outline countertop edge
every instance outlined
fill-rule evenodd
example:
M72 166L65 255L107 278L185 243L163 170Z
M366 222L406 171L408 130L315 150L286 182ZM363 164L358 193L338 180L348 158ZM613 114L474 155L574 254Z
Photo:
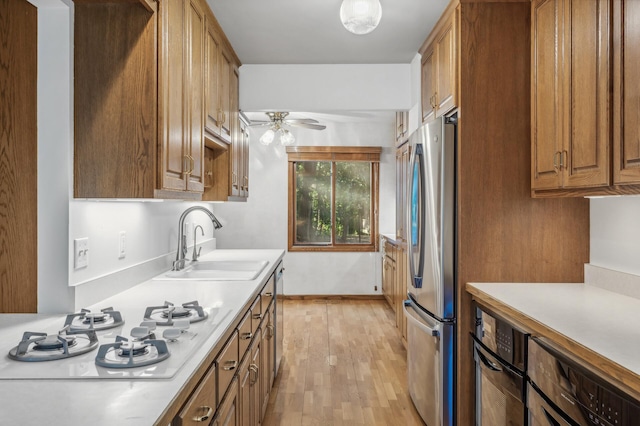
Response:
M536 319L528 316L510 305L492 296L481 290L472 283L466 283L465 289L479 304L503 314L518 327L528 331L537 336L551 340L557 347L578 357L582 362L590 365L592 369L604 379L640 401L640 376L617 363L549 327ZM579 282L574 285L584 285Z

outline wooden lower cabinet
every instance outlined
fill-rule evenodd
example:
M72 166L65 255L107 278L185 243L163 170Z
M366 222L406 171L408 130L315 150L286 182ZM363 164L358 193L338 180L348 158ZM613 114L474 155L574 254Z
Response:
M249 368L250 370L249 394L250 416L250 425L255 426L260 424L262 416L261 403L261 373L260 375L261 361L262 329L260 327L254 334L254 342L251 346L250 354L251 360Z
M234 377L234 378L214 420L211 426L239 426L240 424L239 398L238 385L238 377Z
M217 403L216 384L216 369L214 364L208 371L200 384L197 388L187 404L183 408L173 423L176 426L198 425L211 420L215 412Z
M182 407L175 410L176 414L169 423L173 426L204 424L221 425L258 426L262 423L271 394L271 388L275 379L275 324L276 301L274 297L275 271L235 324L233 330L227 333L225 339L211 351L213 360L209 369L205 371L194 390L187 393L188 397L182 399ZM156 425L163 425L167 422L158 421ZM263 301L267 302L263 308Z
M396 314L396 325L400 332L404 343L406 344L407 334L407 326L406 317L404 314L403 304L407 297L409 275L408 270L408 265L407 250L405 244L398 247L396 254L396 261L395 265L396 269L396 292L395 296Z

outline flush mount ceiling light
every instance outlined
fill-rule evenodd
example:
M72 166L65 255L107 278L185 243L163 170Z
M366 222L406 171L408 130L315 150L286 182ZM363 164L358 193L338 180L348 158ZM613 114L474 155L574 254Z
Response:
M252 121L250 126L269 126L268 130L259 138L259 142L264 145L269 145L275 140L276 136L279 136L281 145L289 146L295 143L295 138L291 132L285 126L293 126L316 130L322 130L326 128L326 126L318 124L318 121L313 119L285 119L290 114L287 112L265 112L269 119L268 121Z
M379 0L343 0L340 10L340 19L345 28L352 33L359 35L367 34L373 31L378 25L381 19L382 12Z

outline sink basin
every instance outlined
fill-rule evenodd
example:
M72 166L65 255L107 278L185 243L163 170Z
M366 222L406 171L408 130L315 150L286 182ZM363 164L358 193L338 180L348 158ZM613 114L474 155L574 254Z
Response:
M158 279L178 279L201 280L230 281L250 281L255 279L264 269L268 265L268 261L242 260L218 260L214 261L199 261L191 263L181 271L170 271Z

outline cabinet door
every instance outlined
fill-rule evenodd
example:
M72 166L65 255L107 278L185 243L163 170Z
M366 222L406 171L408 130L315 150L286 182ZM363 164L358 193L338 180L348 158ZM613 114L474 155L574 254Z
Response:
M272 373L271 371L273 366L273 355L270 350L270 340L273 341L273 335L270 330L271 318L271 310L267 310L265 314L264 325L261 338L262 337L260 361L260 419L263 418L267 408L270 394L270 381Z
M436 82L435 61L435 49L432 48L426 51L422 58L421 75L421 84L422 120L424 122L429 121L435 114L435 86Z
M231 92L230 85L232 70L232 63L227 52L223 49L220 49L219 66L219 77L220 105L221 112L220 127L220 137L227 142L231 142L231 128L230 105L230 94Z
M610 181L610 106L609 84L611 76L609 71L610 59L610 0L581 1L577 0L564 0L565 33L564 38L565 63L561 74L566 80L567 89L564 94L567 98L563 103L563 111L568 111L568 117L564 117L568 131L566 147L563 155L564 187L592 187L609 185Z
M249 134L248 127L244 126L241 126L242 144L243 147L242 152L242 157L243 165L242 169L243 189L243 196L248 199L249 193L249 153L250 149L249 140Z
M205 106L206 112L205 127L208 132L214 135L220 135L220 128L221 112L219 86L219 75L220 69L219 62L221 54L220 47L211 19L207 19L207 24L205 40L206 48L206 69L205 92Z
M238 99L237 95L238 85L238 72L235 68L230 75L230 89L229 94L233 93L230 98L230 107L229 114L231 117L230 125L231 129L231 145L232 151L230 173L231 188L230 189L230 195L238 197L242 196L242 184L243 162L242 157L243 145L238 112Z
M562 186L562 176L560 172L560 165L563 135L560 111L560 102L562 70L557 42L563 31L563 15L562 0L533 0L532 5L532 23L531 27L532 35L532 104L531 108L532 122L532 179L531 183L532 189L545 189L558 188Z
M251 374L250 379L250 412L251 424L252 426L259 425L261 421L261 401L261 351L262 331L259 327L254 334L254 342L251 346L251 357L250 370Z
M238 383L239 389L238 388L239 423L240 426L251 426L250 407L250 381L251 373L249 367L251 359L250 352L247 353L242 362L238 372Z
M187 191L204 192L204 80L205 60L204 51L205 29L205 17L203 7L199 0L191 0L186 3L187 9L185 13L186 23L186 66L185 77L187 89L185 93L185 108L186 130L185 149L188 157L187 186Z
M238 392L238 378L235 376L219 409L219 411L215 419L212 424L212 426L239 426L240 416L238 402L239 397Z
M637 104L640 97L640 77L638 73L640 66L640 46L637 41L640 24L640 2L633 0L620 0L614 2L614 61L613 65L614 75L614 110L613 149L614 155L613 168L615 184L640 184L640 109Z
M457 66L456 37L456 11L452 15L447 25L443 30L437 42L437 66L436 70L437 74L436 79L437 83L435 96L436 112L436 116L440 116L452 109L456 104L456 70Z
M184 407L173 422L178 426L197 425L205 422L205 424L211 421L216 410L217 403L216 384L216 369L214 363L206 374Z
M183 56L185 49L184 39L185 27L185 11L187 10L182 2L160 2L161 35L160 72L159 96L161 105L160 124L161 140L159 158L159 188L164 189L182 191L186 189L186 172L190 166L190 161L185 151L183 142L186 138L183 115L184 102L183 93L188 89L185 85Z

